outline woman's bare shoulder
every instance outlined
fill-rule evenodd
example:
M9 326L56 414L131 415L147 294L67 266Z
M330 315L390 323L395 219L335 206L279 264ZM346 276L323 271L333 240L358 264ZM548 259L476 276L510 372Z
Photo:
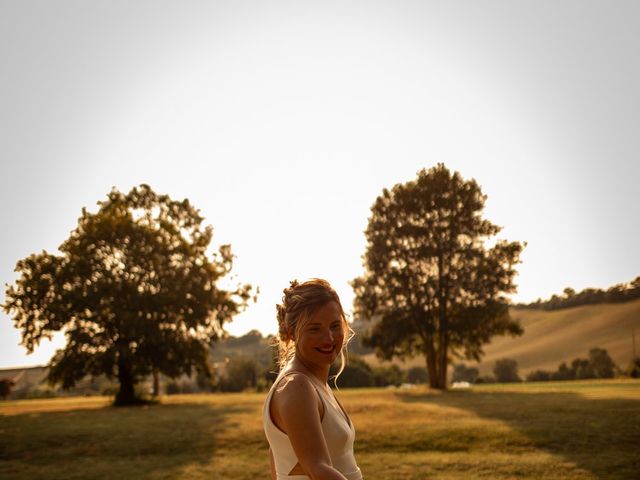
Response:
M316 396L315 388L308 377L304 374L299 372L290 372L280 379L280 380L276 386L273 394L275 399L283 401L291 400L296 401L307 399L307 398Z
M314 386L309 378L302 373L293 372L281 378L273 393L270 410L273 421L281 430L290 435L293 429L299 427L309 428L314 424L319 425L324 415L324 407Z
M287 374L279 381L274 390L272 400L272 407L275 407L276 414L287 412L295 412L302 413L311 409L316 410L321 416L325 413L319 397L319 395L311 380L305 374L298 372L292 372Z

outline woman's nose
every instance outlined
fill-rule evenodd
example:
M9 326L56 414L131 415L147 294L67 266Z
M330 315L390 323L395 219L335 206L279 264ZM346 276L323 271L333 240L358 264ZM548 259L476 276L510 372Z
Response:
M331 329L327 329L323 337L323 339L325 339L332 343L334 339L333 331L332 333Z

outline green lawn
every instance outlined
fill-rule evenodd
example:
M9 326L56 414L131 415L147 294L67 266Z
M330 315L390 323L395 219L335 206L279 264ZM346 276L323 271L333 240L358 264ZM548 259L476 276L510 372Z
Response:
M381 389L344 390L338 393L357 427L356 456L366 480L491 478L498 479L636 479L640 470L640 381L600 381L478 386L469 391L431 392L421 388L409 390ZM250 479L269 478L267 445L262 432L261 409L264 393L164 396L160 405L117 409L109 406L105 397L0 402L0 479L106 478L193 479Z

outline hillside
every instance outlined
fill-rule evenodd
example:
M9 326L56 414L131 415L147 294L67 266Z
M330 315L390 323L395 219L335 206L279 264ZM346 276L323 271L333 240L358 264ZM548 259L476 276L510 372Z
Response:
M561 362L569 362L577 357L586 358L590 349L597 346L606 349L619 367L626 368L632 357L631 330L635 326L637 354L640 354L640 299L624 303L592 305L549 311L514 308L510 311L514 319L518 319L524 328L523 337L499 337L485 347L485 355L481 364L465 362L468 366L477 366L482 374L490 374L496 360L502 358L513 358L518 362L521 377L536 369L555 370ZM253 358L264 369L272 363L270 339L262 337L258 331L252 331L240 337L231 337L215 344L212 349L212 359L215 364L223 364L225 359L239 356ZM0 378L13 378L16 382L16 390L42 385L47 371L44 367L0 370ZM414 366L424 366L424 358L415 358L405 362L395 361L403 370ZM373 353L362 355L371 365L387 364L392 362L380 362ZM353 328L358 332L368 327L367 323L354 323ZM366 349L358 348L355 341L353 353L365 353ZM80 387L92 381L86 379Z
M71 395L97 394L112 391L117 388L117 381L108 379L102 375L96 378L86 377L82 380L70 391L63 391L57 386L51 387L46 380L47 370L45 366L0 369L0 379L10 379L16 382L12 390L11 398L22 398L26 395L30 396ZM212 366L219 375L224 373L226 361L235 357L249 358L255 360L262 370L272 366L273 362L272 356L273 352L270 347L271 339L263 337L258 331L253 330L240 337L230 337L213 344L211 351ZM190 379L184 375L177 380L185 384L195 380L195 375ZM160 385L164 390L169 379L163 375L160 375ZM141 385L151 389L151 379L147 378L140 382Z
M499 337L484 348L485 354L480 365L470 362L464 362L480 369L481 374L489 374L496 360L502 358L513 358L518 362L521 377L536 369L555 370L562 361L569 362L576 357L587 358L589 349L596 347L606 348L617 365L623 368L627 366L632 357L632 327L635 327L637 354L640 354L640 299L631 302L611 304L589 305L553 311L548 311L512 308L511 313L512 317L519 320L524 328L524 334L520 337ZM415 365L424 366L424 359L416 358L399 364L403 369ZM372 353L365 357L372 365L380 363Z
M14 391L24 389L31 388L42 384L45 380L47 373L46 367L42 366L37 366L35 367L30 367L7 369L0 369L0 379L10 379L15 382Z
M633 302L584 306L547 312L543 311L513 309L512 317L519 319L525 330L523 337L513 338L505 337L497 338L485 348L486 354L480 368L488 373L497 359L506 357L516 359L523 373L539 368L550 370L555 370L561 361L569 361L577 357L587 358L589 349L596 347L606 348L616 364L625 368L632 358L632 328L635 327L636 337L636 349L640 351L640 299Z
M271 342L271 338L262 336L260 332L256 330L252 330L242 336L238 337L231 336L213 344L211 349L212 361L217 362L224 361L226 358L238 356L253 358L261 364L268 365L271 360L271 350L269 346Z

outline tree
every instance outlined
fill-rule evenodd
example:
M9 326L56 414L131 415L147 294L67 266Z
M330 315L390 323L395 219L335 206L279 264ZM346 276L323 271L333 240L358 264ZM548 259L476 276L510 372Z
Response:
M572 369L567 366L566 362L562 362L558 367L556 371L551 374L551 380L556 380L560 381L565 380L570 380L575 378L575 373Z
M589 355L589 363L595 378L613 378L616 370L616 366L614 362L611 358L606 349L595 347L590 350Z
M11 379L6 378L4 379L0 379L0 399L4 400L10 395L12 390L15 385L15 382Z
M493 369L493 373L497 382L502 383L507 383L520 382L521 380L518 374L518 366L516 361L512 359L500 359L496 361Z
M362 358L356 355L350 355L349 360L346 364L344 369L337 379L337 386L340 388L351 388L370 387L374 385L375 381L372 369ZM337 361L331 366L330 375L335 375L339 369L339 365Z
M220 382L220 390L230 392L240 392L249 389L255 388L258 382L260 371L259 365L253 358L243 357L235 357L228 360L226 366L226 370L224 375Z
M626 370L626 374L632 378L640 378L640 357L636 357L631 360Z
M395 185L391 190L384 189L373 205L365 234L368 243L364 257L364 274L352 282L355 293L354 305L356 317L373 320L375 324L365 340L368 345L375 347L378 355L385 359L410 357L419 354L425 356L431 388L445 389L447 382L447 366L452 356L461 356L478 361L483 353L482 347L494 336L504 334L519 335L523 331L520 324L510 318L507 299L502 294L516 291L513 280L524 244L500 240L492 247L485 246L485 240L499 232L501 228L480 217L486 197L474 179L466 181L456 171L453 175L442 163L433 168L419 172L415 180Z
M380 366L372 368L374 385L379 387L392 385L399 386L406 381L406 373L400 369L399 365L393 364L389 366Z
M7 288L4 310L12 315L15 326L22 331L22 343L30 354L43 338L51 338L54 331L64 331L67 338L66 347L56 352L49 365L49 381L69 388L86 375L106 374L110 378L117 377L120 386L115 399L117 405L136 403L134 387L139 379L155 372L172 378L198 370L207 372L207 357L211 343L223 335L223 326L246 306L253 288L249 285L239 285L229 291L219 288L216 283L231 271L233 259L230 246L225 244L213 255L207 252L212 236L212 227L203 225L203 218L188 200L174 201L165 195L157 195L148 185L141 185L124 194L113 188L105 201L98 202L99 210L95 214L83 209L76 228L59 248L60 256L44 252L19 260L15 270L21 275L14 285Z
M551 372L539 369L529 373L526 378L526 382L546 382L551 380L552 376Z
M596 378L589 360L580 358L576 358L571 362L572 379L587 379Z
M476 383L479 376L479 370L474 367L467 367L464 363L454 365L452 376L452 382L468 382L472 384Z
M428 372L426 367L415 366L410 368L407 372L407 382L415 384L426 384L428 381Z

